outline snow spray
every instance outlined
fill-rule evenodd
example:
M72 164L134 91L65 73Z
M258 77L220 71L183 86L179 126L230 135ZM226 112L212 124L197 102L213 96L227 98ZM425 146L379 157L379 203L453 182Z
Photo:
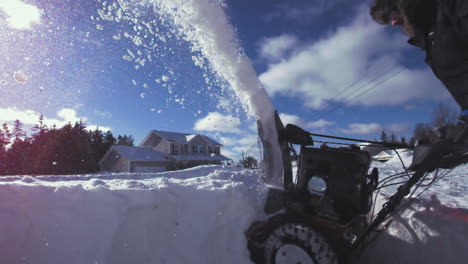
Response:
M229 87L235 92L247 113L257 117L264 131L263 140L270 150L265 157L269 167L266 172L266 180L269 184L280 185L283 171L281 153L279 145L274 116L275 110L266 91L260 82L250 60L243 54L234 30L225 13L225 3L221 0L216 1L210 0L152 0L156 12L160 15L171 19L182 37L191 44L192 52L200 52L209 63L211 71L228 83Z

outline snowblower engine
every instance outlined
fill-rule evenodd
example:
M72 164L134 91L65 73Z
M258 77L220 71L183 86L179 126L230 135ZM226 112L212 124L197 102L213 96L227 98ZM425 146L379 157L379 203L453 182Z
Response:
M372 194L378 182L378 172L375 168L369 176L368 172L371 162L371 158L368 152L362 151L356 146L335 148L323 144L320 148L313 148L314 143L309 133L296 126L289 124L284 128L280 130L279 136L282 143L284 163L289 164L290 152L295 153L292 144L300 145L300 153L297 157L297 170L296 177L292 176L292 168L285 165L284 182L287 191L283 197L286 200L284 204L287 208L302 213L310 214L311 210L318 216L324 217L342 223L348 223L357 217L367 214L372 207ZM266 211L272 211L271 205L267 204ZM267 199L268 203L276 199ZM285 143L289 144L287 148Z
M319 215L336 219L343 223L347 223L357 217L368 213L372 205L372 195L377 183L377 172L375 169L371 175L367 175L371 161L370 154L357 148L332 148L325 145L320 148L313 148L302 145L298 163L297 177L295 187L297 191L305 192L309 197L309 203Z
M336 263L348 252L357 236L368 224L366 216L372 207L372 199L373 193L378 183L378 172L375 168L369 176L368 172L372 161L369 153L354 146L334 148L323 144L320 148L315 147L310 133L294 125L289 124L284 128L277 115L277 122L278 140L282 152L283 162L283 188L270 188L268 192L264 212L271 217L266 221L254 222L246 232L251 259L256 263ZM294 175L291 160L295 160L297 164L297 169ZM300 152L297 156L295 146L300 146Z

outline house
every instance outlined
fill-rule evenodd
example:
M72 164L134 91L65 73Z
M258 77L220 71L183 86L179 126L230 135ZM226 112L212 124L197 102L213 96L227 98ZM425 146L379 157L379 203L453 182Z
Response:
M382 151L378 154L373 156L372 158L374 161L378 161L385 162L391 159L392 159L395 154L395 152L391 150L385 150L387 151Z
M106 153L99 163L101 170L116 172L162 172L170 169L172 164L172 160L170 156L166 154L149 147L135 147L129 146L113 145Z
M221 154L221 144L207 136L200 134L189 134L164 131L152 130L144 139L138 147L118 146L112 146L100 162L101 169L106 171L131 172L157 172L169 170L188 168L199 165L214 164L221 164L229 159Z

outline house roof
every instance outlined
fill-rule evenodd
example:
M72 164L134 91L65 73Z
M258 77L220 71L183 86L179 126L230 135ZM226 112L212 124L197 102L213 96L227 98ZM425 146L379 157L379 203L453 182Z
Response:
M207 161L217 161L230 160L230 159L222 155L213 155L215 156L209 155L176 155L172 156L174 159L179 161L184 160L188 160Z
M164 131L154 130L154 132L155 132L161 136L169 141L179 143L187 143L187 136L190 136L190 134L181 133Z
M121 156L130 161L169 161L170 157L163 152L157 151L152 148L148 147L137 147L129 146L113 145L110 150L114 150L120 154Z
M199 134L201 135L200 136L204 138L207 142L208 144L213 145L223 145L218 142L204 135Z
M202 137L208 144L215 145L223 145L218 142L214 140L207 136L200 134L190 134L174 132L155 130L153 131L157 133L157 134L171 142L179 143L183 143L183 144L187 143L198 135Z

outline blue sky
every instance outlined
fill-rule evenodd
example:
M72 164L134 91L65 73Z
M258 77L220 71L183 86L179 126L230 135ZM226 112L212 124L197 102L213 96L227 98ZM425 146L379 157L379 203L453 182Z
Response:
M191 46L175 30L169 19L155 14L152 4L158 1L97 1L8 0L0 2L0 32L3 40L0 44L0 122L10 123L19 118L28 127L36 123L40 113L46 117L47 123L60 125L82 119L91 129L95 126L112 130L114 134L132 134L138 144L151 129L191 133L205 133L224 144L223 153L236 160L242 152L258 156L257 138L253 120L242 110L242 106L226 83L210 71L196 65L200 54L190 50ZM434 107L439 103L456 104L423 62L423 52L406 44L406 37L397 29L383 27L372 22L368 14L369 0L256 0L227 0L225 4L225 12L237 35L237 40L244 53L252 62L261 82L268 92L275 108L280 112L285 123L295 123L310 131L343 136L373 139L378 138L382 130L409 137L416 123L429 121Z

